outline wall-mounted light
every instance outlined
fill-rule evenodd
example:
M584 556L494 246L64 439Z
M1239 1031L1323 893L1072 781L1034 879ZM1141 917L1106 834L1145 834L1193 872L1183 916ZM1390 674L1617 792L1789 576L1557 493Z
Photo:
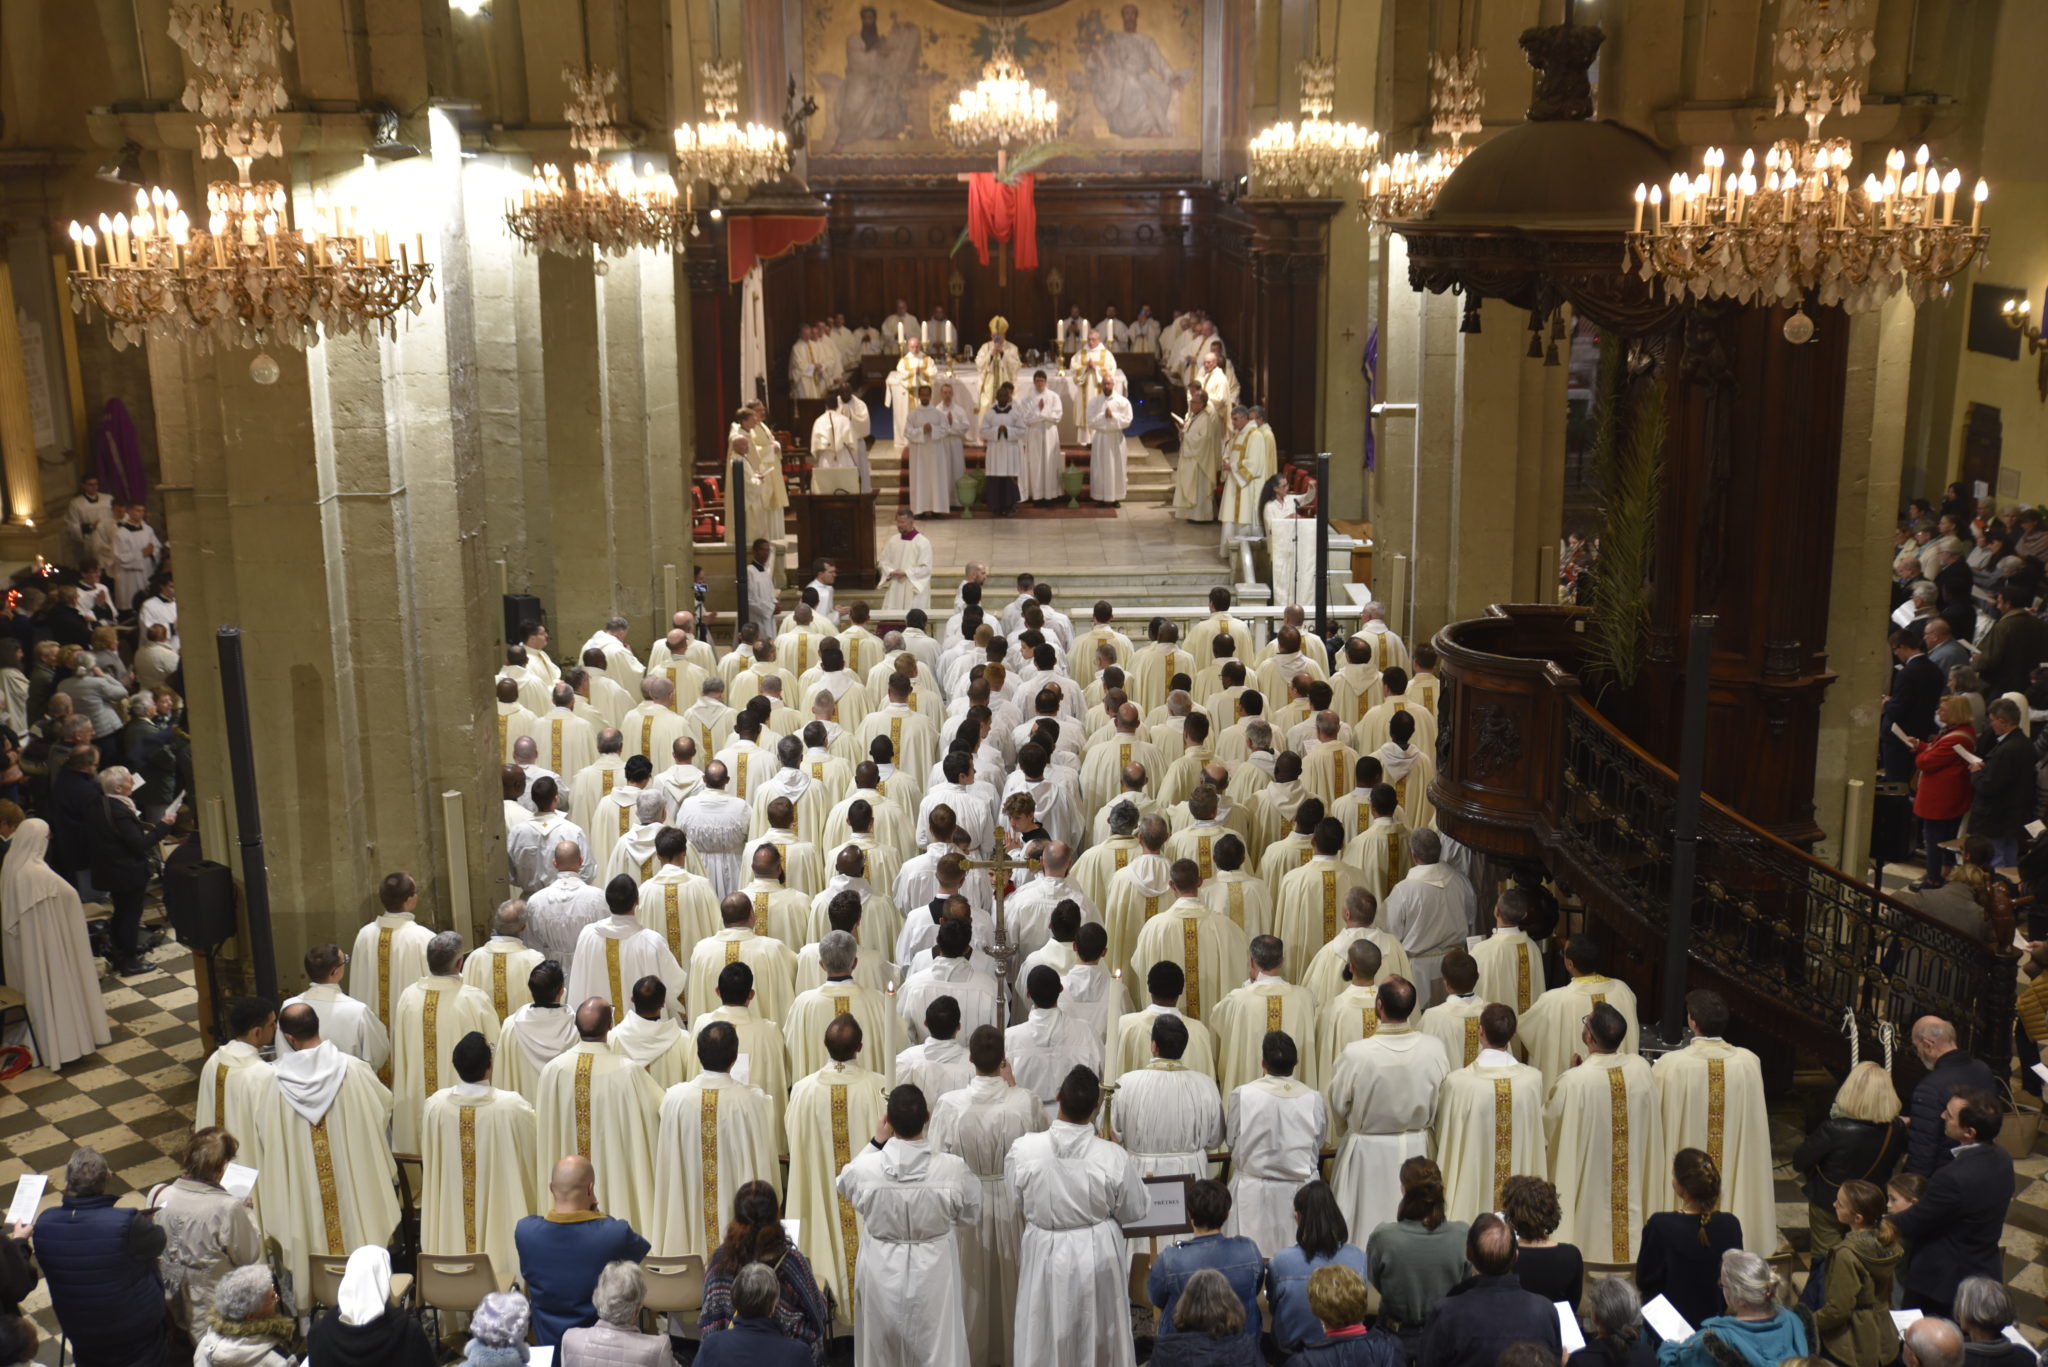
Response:
M2009 300L2003 305L2002 314L2006 323L2020 334L2026 345L2027 354L2041 356L2037 375L2037 389L2043 402L2048 402L2048 340L2044 340L2042 327L2030 323L2031 309L2030 300L2023 298L2017 301Z

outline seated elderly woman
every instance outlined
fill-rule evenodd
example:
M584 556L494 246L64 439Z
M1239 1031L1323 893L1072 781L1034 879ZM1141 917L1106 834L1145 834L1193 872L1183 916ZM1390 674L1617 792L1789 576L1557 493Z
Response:
M645 1293L645 1278L638 1264L616 1260L603 1267L593 1292L593 1303L599 1320L593 1327L567 1330L561 1341L562 1367L669 1367L671 1349L665 1335L641 1333L638 1326Z
M1787 1310L1781 1303L1779 1280L1763 1257L1736 1248L1722 1254L1719 1286L1729 1313L1705 1318L1689 1339L1661 1343L1656 1357L1660 1367L1720 1367L1730 1350L1754 1367L1777 1367L1788 1358L1805 1358L1815 1353L1818 1343L1810 1312L1801 1307Z
M277 1293L269 1267L259 1263L237 1267L225 1273L212 1285L212 1304L204 1319L194 1356L194 1367L287 1367L293 1360L284 1350L296 1335L293 1318L280 1313Z
M468 1341L464 1349L463 1362L466 1367L522 1367L530 1358L526 1341L530 1320L530 1306L525 1296L517 1292L491 1292L483 1298L470 1320Z
M1654 1367L1656 1350L1643 1339L1640 1296L1627 1278L1610 1276L1593 1280L1585 1298L1584 1323L1586 1347L1572 1356L1585 1358L1580 1367Z
M763 1262L748 1262L732 1277L730 1293L733 1317L722 1331L705 1335L695 1361L699 1367L811 1367L814 1352L808 1343L786 1336L776 1313L783 1288L776 1270Z
M1963 1336L1963 1367L2035 1367L2038 1357L2031 1348L2006 1337L2006 1330L2014 1323L2015 1309L2008 1287L1995 1279L1979 1276L1964 1279L1958 1286L1953 1304L1955 1321Z
M1213 1267L1195 1272L1181 1288L1174 1305L1171 1333L1161 1332L1150 1360L1157 1367L1259 1367L1263 1361L1255 1339L1245 1336L1246 1313L1241 1298L1222 1272Z

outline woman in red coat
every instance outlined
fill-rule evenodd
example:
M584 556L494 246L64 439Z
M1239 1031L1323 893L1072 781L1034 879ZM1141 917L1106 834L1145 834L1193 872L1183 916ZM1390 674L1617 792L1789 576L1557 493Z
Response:
M1958 749L1975 749L1976 737L1968 701L1952 694L1942 699L1937 716L1943 727L1942 733L1930 741L1912 741L1919 778L1913 810L1922 827L1927 871L1921 881L1911 885L1916 890L1930 890L1943 886L1946 855L1940 843L1953 839L1971 806L1973 794L1969 769Z

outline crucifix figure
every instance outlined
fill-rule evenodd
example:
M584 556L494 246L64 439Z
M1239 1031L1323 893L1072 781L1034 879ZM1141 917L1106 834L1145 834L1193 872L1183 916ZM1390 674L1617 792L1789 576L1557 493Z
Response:
M1009 870L1023 869L1035 873L1040 870L1040 861L1036 859L999 859L966 861L966 868L1002 871L1003 876L994 883L994 939L989 952L994 961L998 980L999 1020L1006 1023L1011 1019L1012 1005L1011 961L1016 956L1017 947L1008 930L1005 910Z

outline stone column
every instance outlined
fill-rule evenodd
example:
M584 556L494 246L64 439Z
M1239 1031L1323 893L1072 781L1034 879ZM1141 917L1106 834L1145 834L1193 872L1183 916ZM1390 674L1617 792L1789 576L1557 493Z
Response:
M29 392L22 342L16 319L16 308L11 270L6 260L0 260L0 459L4 459L6 520L11 526L32 527L36 516L42 512L41 478L30 409Z
M611 503L605 468L607 406L604 399L605 334L600 324L592 262L545 252L539 259L538 271L547 443L547 492L554 545L553 595L544 605L559 637L581 641L613 612L614 586L611 570Z
M1916 309L1900 294L1875 313L1851 316L1840 468L1837 479L1832 582L1827 621L1827 664L1837 680L1821 704L1814 793L1815 819L1826 834L1816 852L1828 859L1840 857L1847 779L1874 780L1882 696L1888 688L1893 663L1882 632L1876 628L1889 611L1891 535L1899 506Z

